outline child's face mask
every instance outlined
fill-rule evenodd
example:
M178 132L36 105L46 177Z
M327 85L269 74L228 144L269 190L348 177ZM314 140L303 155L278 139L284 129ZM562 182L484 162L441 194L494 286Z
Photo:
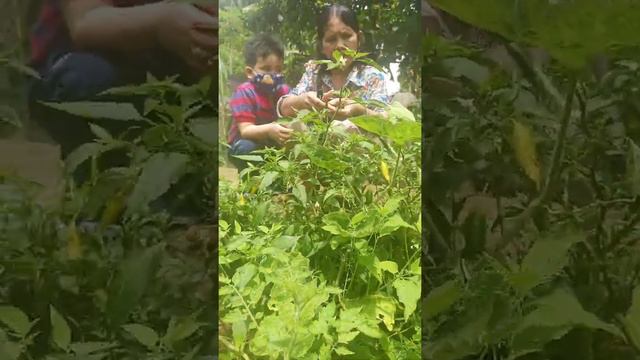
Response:
M284 83L284 76L279 73L255 73L255 74L250 81L255 84L257 88L266 93L271 94L275 93L278 87Z

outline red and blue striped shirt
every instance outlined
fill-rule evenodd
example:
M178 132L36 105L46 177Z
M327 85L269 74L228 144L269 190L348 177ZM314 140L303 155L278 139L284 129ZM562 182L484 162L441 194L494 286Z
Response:
M230 101L232 117L232 122L228 137L228 143L232 144L240 138L239 129L238 124L242 122L258 125L270 123L277 120L276 105L277 101L280 97L289 93L289 87L285 84L278 87L274 95L270 95L260 91L256 87L252 82L247 81L239 85L236 89Z

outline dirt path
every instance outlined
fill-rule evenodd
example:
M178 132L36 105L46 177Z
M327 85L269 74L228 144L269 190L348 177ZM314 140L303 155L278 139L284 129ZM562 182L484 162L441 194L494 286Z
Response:
M237 185L239 181L238 172L236 168L230 167L219 167L219 180L222 181L227 181L231 183L233 185Z

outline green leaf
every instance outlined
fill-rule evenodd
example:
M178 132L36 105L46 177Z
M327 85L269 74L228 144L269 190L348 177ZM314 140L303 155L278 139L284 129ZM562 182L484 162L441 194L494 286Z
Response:
M51 332L54 343L61 349L66 351L69 347L71 340L71 331L66 321L62 315L51 305L50 308L50 318L52 330Z
M444 66L449 67L452 77L464 77L472 81L477 85L481 85L489 79L489 70L485 67L467 58L461 57L456 57L454 58L450 58L443 60Z
M121 326L130 334L140 343L152 351L157 345L159 338L158 334L152 329L146 326L139 324L128 324Z
M400 204L404 199L403 197L393 197L388 200L380 211L381 216L386 216L391 214L397 210L399 208Z
M260 184L259 186L259 190L262 191L266 190L275 180L279 175L278 173L273 171L269 171L264 174Z
M442 313L450 309L463 295L463 289L461 284L455 280L451 280L435 288L428 293L424 301L423 307L425 319L429 320Z
M578 326L596 330L603 330L622 338L622 334L616 327L601 320L593 314L585 311L570 289L560 288L548 295L533 302L534 310L525 316L514 332L513 347L513 357L536 351L549 341L560 337L574 327Z
M632 139L627 139L629 146L627 153L627 163L626 167L627 175L627 179L631 193L636 196L640 195L640 147L638 147Z
M90 119L107 119L123 121L138 120L142 120L141 116L132 104L124 103L98 102L93 102L83 101L81 102L67 102L63 103L45 102L41 102L46 106L75 115Z
M106 314L112 326L116 328L125 322L133 309L138 306L139 302L153 278L159 263L160 255L163 250L163 243L139 251L133 252L120 264L118 272L115 278L109 285L108 296L106 307Z
M216 146L218 143L218 131L216 122L211 119L207 118L197 118L190 121L189 125L189 129L193 135L210 145Z
M20 356L23 351L23 347L17 342L10 341L7 337L6 333L0 328L0 359L15 360L19 360Z
M276 248L284 250L288 250L294 247L297 243L300 237L301 236L296 236L282 235L275 239L272 244Z
M632 300L632 304L627 313L623 321L625 327L630 341L632 341L636 348L640 348L640 286L637 286L633 292Z
M297 183L294 187L292 191L292 194L305 206L307 202L307 198L306 189L303 184L299 183Z
M385 235L390 234L399 229L403 227L413 229L414 227L407 223L402 218L399 214L396 214L391 217L385 221L380 230L380 235Z
M17 128L22 128L22 123L18 114L14 108L4 105L0 105L0 122L4 122L9 124Z
M238 290L242 290L247 284L254 276L257 272L257 268L254 264L250 263L246 263L246 264L237 269L232 278L233 283Z
M308 156L311 163L321 168L328 170L342 171L348 167L348 165L336 155L336 153L326 148L318 146L311 146L307 144L302 146L302 151Z
M112 343L102 342L82 342L80 343L71 343L70 348L77 357L83 358L87 355L98 352L102 352L118 346Z
M398 271L398 266L396 262L390 261L380 261L375 263L375 266L380 276L382 275L382 271L386 271L392 274L396 274Z
M98 155L105 150L104 145L97 143L85 143L80 146L72 151L67 157L65 161L66 165L66 169L68 173L74 172L77 167L85 161L90 158Z
M91 123L89 123L90 130L91 130L93 134L97 136L99 139L107 142L113 140L113 138L109 132L105 129L95 124Z
M584 235L576 230L570 229L561 229L553 231L546 236L537 240L527 254L522 263L519 271L510 276L510 281L513 287L518 290L520 294L525 294L535 287L548 280L561 271L568 264L568 253L572 246L584 239Z
M257 155L231 155L234 157L245 161L256 162L263 162L264 160L261 156Z
M137 212L143 210L149 203L162 195L169 189L171 185L178 181L186 171L189 160L188 155L177 153L156 153L144 163L141 173L127 202L128 212Z
M393 285L396 290L399 301L404 305L404 317L405 321L409 319L410 315L416 310L418 300L421 298L421 288L420 279L417 275L406 280L404 279L396 279L393 283Z
M338 355L351 355L355 354L354 352L343 346L340 346L336 348L335 351Z
M397 144L402 146L409 142L415 142L421 140L421 124L417 122L404 121L393 123L379 116L362 115L351 119L351 121L359 127L367 131L390 139Z
M196 322L191 316L180 318L172 317L163 340L168 344L174 345L178 342L188 338L201 328L204 324Z
M27 315L18 308L13 306L0 306L0 322L4 324L19 336L24 338L30 330L32 325Z

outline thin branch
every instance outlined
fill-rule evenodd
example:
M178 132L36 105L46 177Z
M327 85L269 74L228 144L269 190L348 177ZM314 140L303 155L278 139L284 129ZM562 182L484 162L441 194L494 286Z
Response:
M555 183L560 173L566 140L566 135L571 116L574 93L576 88L576 81L574 77L571 81L570 89L567 95L562 116L560 128L557 135L552 155L550 170L547 174L546 180L539 196L532 200L528 207L513 219L513 224L505 232L501 240L497 245L494 252L499 252L516 238L522 229L538 209L547 202L551 192L550 190L553 183Z

